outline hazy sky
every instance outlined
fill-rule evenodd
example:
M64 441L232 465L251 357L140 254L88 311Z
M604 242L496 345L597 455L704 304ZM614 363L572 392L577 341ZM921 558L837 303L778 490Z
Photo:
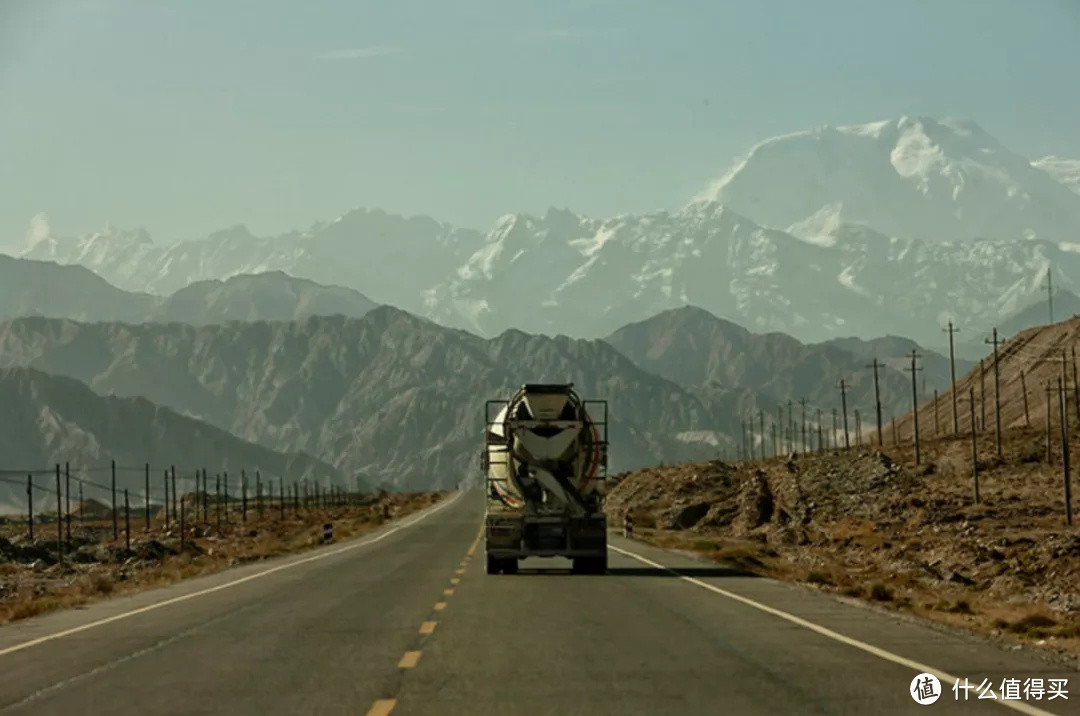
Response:
M1080 159L1080 0L610 0L300 1L0 0L0 245L24 240L32 215L45 211L56 234L84 233L106 223L147 227L158 241L192 238L233 223L245 223L256 233L274 233L332 218L352 206L372 206L486 229L499 214L563 206L595 215L678 207L760 138L823 124L850 124L910 114L972 118L1015 150L1033 158L1051 153Z

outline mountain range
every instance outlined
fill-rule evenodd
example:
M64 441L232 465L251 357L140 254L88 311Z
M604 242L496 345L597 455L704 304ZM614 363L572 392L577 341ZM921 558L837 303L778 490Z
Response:
M82 321L157 322L181 322L196 325L232 321L293 320L315 315L341 314L357 318L377 305L354 289L319 284L311 280L290 276L280 271L236 275L224 280L211 279L192 283L166 297L119 289L85 267L45 261L16 258L0 254L0 320L33 315Z
M240 439L230 433L155 404L143 397L119 397L99 395L77 380L24 367L0 367L0 402L4 407L3 429L0 433L0 453L3 457L3 478L0 482L0 511L19 509L25 504L25 472L47 469L54 464L68 462L77 467L92 467L103 471L87 478L100 484L108 481L109 460L117 460L117 489L130 489L134 495L142 495L144 487L143 464L153 465L153 490L157 491L162 469L175 465L179 478L193 478L194 470L205 467L212 479L217 472L260 471L263 479L309 480L345 485L343 474L329 464L302 454L277 452ZM87 496L107 500L110 495L90 491ZM37 477L37 484L52 487L49 478ZM40 494L38 505L48 505L49 499Z
M542 215L507 214L486 235L423 217L400 217L369 209L350 210L334 221L273 237L255 237L240 225L202 239L157 246L144 231L125 232L110 228L78 239L39 237L22 256L85 265L124 290L166 295L196 281L274 270L360 291L377 301L489 337L511 329L594 338L674 307L694 305L758 332L781 331L810 342L850 336L873 339L885 333L908 336L924 345L942 346L941 328L950 320L969 331L982 333L1040 299L1042 281L1051 268L1059 288L1080 291L1080 193L1075 192L1075 163L1050 157L1033 163L1008 150L974 123L911 117L861 125L818 129L766 140L682 209L598 219L555 208Z
M396 487L451 487L474 473L484 400L506 396L525 380L574 382L585 396L612 400L613 468L630 469L676 456L713 455L717 448L680 443L680 434L710 431L725 445L734 417L713 411L708 403L672 383L643 371L604 342L532 336L513 330L490 340L442 327L391 307L379 307L358 320L338 315L283 323L229 323L216 325L80 323L56 319L24 318L0 324L0 362L6 366L25 366L78 379L103 395L140 396L270 449L318 455L347 474Z
M438 325L395 308L381 305L357 319L335 314L285 322L229 322L196 326L182 323L84 323L31 316L0 323L0 367L25 367L78 380L102 396L138 397L276 452L318 455L348 478L397 488L452 487L475 476L476 449L485 400L506 397L524 381L573 382L583 396L610 401L611 470L627 470L663 462L711 458L733 451L743 420L762 413L768 423L789 397L806 398L811 422L842 406L837 381L846 379L849 414L861 409L867 426L873 413L873 377L864 357L875 349L860 343L806 345L780 333L761 336L695 308L678 309L623 328L603 341L533 335L512 329L489 339ZM881 359L880 384L885 417L910 408L910 379L893 365L910 343L898 340L873 355Z

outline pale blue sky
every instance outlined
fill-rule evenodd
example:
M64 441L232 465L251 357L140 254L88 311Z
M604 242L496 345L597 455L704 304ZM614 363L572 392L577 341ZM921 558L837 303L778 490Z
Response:
M677 208L761 138L827 123L850 124L910 114L972 118L1010 147L1033 158L1050 153L1080 159L1080 0L610 0L301 1L0 0L0 245L23 240L31 215L46 212L57 234L83 233L105 223L147 227L158 241L192 238L233 223L246 223L255 233L275 233L331 218L352 206L372 206L486 229L499 214L563 206L595 215Z

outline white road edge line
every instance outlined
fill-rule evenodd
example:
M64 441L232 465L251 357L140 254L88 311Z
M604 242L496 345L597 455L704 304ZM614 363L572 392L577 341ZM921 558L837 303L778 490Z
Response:
M880 658L917 671L932 674L950 688L961 679L951 674L903 657L867 643L844 635L794 615L685 575L679 573L677 568L668 567L637 554L609 544L607 548L655 568L669 572L689 583L785 620L832 639L864 651ZM1056 716L1051 712L1042 710L1022 702L1002 701L995 699L994 703L1031 716Z
M423 520L457 501L462 493L458 492L454 497L424 512L416 518L393 527L373 538L349 543L337 548L292 561L225 583L168 599L95 621L23 642L0 650L0 657L53 640L98 627L133 616L226 589L304 564L327 558L354 549L376 543L397 532Z

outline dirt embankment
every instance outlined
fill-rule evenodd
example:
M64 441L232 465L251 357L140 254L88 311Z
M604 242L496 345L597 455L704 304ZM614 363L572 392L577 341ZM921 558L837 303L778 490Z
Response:
M238 509L218 529L213 515L208 523L198 522L185 526L184 548L181 553L179 529L175 522L167 529L156 519L147 533L142 519L132 521L131 549L127 548L121 519L119 540L113 540L112 519L72 524L72 542L63 544L63 561L59 559L55 520L35 527L35 539L29 541L25 523L0 523L0 624L116 594L127 593L225 569L232 566L307 549L323 542L323 524L332 523L333 540L338 541L371 531L387 521L403 517L442 499L446 493L424 492L371 495L358 504L324 509L286 509L284 519L277 509L265 511L262 519L251 509L244 523Z
M921 464L915 466L912 446L869 448L732 464L713 462L656 468L622 476L606 502L611 521L620 523L627 511L633 516L636 534L661 545L696 550L712 558L754 572L797 581L1008 640L1080 655L1080 526L1066 527L1061 468L1058 456L1045 461L1045 435L1023 428L1006 431L1003 459L997 460L992 430L979 437L981 502L973 503L970 436L935 440L923 445ZM1079 455L1080 443L1074 434L1072 455Z

